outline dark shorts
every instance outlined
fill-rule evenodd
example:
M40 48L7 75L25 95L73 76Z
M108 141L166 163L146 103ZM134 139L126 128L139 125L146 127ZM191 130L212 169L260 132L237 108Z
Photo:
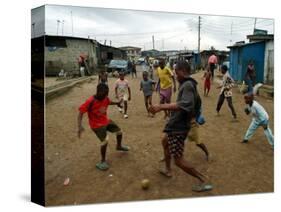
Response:
M111 121L110 121L108 125L98 128L94 129L92 129L101 142L105 141L107 136L107 131L112 132L110 133L114 133L121 132L121 130L115 122Z
M184 142L187 136L187 134L167 134L168 142L168 146L170 155L171 155L175 158L179 158L183 156L184 148Z
M213 72L215 68L215 64L214 63L210 63L210 70Z

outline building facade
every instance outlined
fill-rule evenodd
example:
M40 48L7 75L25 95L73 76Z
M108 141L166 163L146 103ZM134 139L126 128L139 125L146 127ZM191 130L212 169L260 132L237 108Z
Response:
M119 47L119 49L126 51L126 52L128 59L134 60L135 59L139 58L141 55L141 48L137 47L129 46L125 46L123 47Z
M97 54L98 64L99 66L103 66L107 64L109 64L110 60L115 59L122 59L127 60L127 55L126 51L119 48L114 47L100 44L101 43L98 43L97 48Z
M272 85L274 81L274 35L248 35L247 38L251 41L248 43L236 43L235 45L227 47L230 49L230 72L234 79L241 82L244 80L247 67L251 60L254 64L256 75L256 81L259 82Z
M71 72L73 74L79 74L79 65L78 60L80 55L82 54L87 56L88 66L91 75L97 68L98 61L97 54L97 45L96 41L88 39L82 38L69 37L57 36L45 36L45 70L46 76L56 76L60 71L62 69L67 72Z

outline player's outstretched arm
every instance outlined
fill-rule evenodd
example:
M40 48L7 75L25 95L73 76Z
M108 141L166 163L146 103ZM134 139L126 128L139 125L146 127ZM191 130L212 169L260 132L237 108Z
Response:
M171 103L169 104L159 104L153 105L149 108L149 112L153 113L154 114L159 112L163 110L170 110L175 111L180 110L180 107L176 104L178 103Z

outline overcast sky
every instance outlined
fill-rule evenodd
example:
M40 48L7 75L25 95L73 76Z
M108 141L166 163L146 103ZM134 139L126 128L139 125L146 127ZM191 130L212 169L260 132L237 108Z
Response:
M61 35L79 37L89 37L103 43L106 39L108 45L111 40L113 46L117 47L124 46L136 46L146 50L152 49L152 35L154 35L155 43L155 49L162 50L181 50L186 49L193 50L198 48L198 14L190 14L140 11L83 7L61 6L49 5L45 7L45 17L44 14L44 7L37 8L32 10L32 22L34 26L32 29L31 35L36 37L44 34L49 35ZM217 49L225 50L230 45L238 41L246 40L246 35L253 33L255 18L247 18L222 16L200 15L201 19L201 50L208 49L213 46ZM268 33L272 34L274 30L274 21L270 19L256 18L256 28L268 30Z

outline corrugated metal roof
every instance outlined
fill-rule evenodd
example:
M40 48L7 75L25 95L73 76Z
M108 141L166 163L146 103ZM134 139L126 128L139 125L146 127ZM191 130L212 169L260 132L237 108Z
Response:
M256 42L243 43L239 44L241 43L237 44L232 45L234 46L227 46L227 48L236 48L249 45L253 45L253 44L265 42L266 41L258 41Z

